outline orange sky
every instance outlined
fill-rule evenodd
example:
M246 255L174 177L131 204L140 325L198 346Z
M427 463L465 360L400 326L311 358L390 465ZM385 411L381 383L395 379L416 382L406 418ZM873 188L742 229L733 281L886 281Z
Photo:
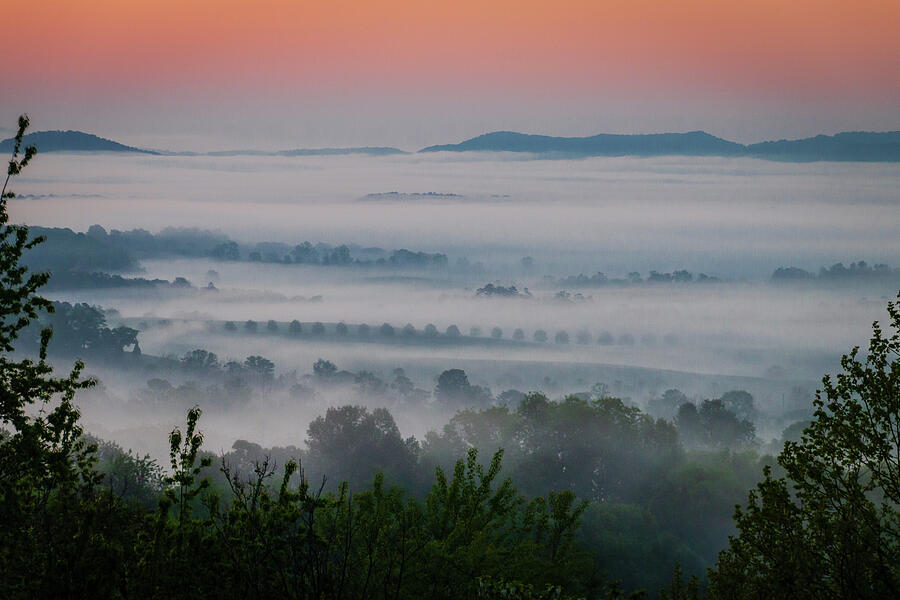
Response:
M142 93L162 86L198 91L256 91L320 94L348 90L458 89L465 94L473 90L542 90L549 86L566 86L575 94L700 90L757 94L788 91L802 96L821 94L880 96L900 101L900 3L896 0L756 0L747 3L718 0L647 1L643 0L550 1L378 1L218 0L210 3L193 0L42 0L27 2L3 0L18 17L20 27L4 26L3 54L28 55L26 75L7 59L0 66L2 80L53 90L88 86L102 93Z
M270 134L283 133L285 122L295 122L291 136L310 135L310 143L383 143L433 143L503 127L558 134L703 129L748 140L850 128L900 129L900 0L759 0L735 2L724 0L492 0L383 0L310 2L303 0L0 0L0 16L17 15L15 24L4 18L4 35L0 37L0 116L8 121L25 109L49 127L82 127L132 135L168 124L176 132L201 125L217 135L243 115L271 114ZM343 127L343 137L328 137Z

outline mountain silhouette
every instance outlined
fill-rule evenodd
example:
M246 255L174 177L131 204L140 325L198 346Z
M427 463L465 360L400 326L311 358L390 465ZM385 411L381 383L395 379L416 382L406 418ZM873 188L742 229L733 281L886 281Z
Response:
M747 145L749 155L775 160L804 161L828 160L833 161L868 161L895 162L900 160L900 130L891 132L845 132L830 136L822 135L804 139L771 141Z
M791 140L768 141L746 145L719 138L703 131L645 134L602 134L586 137L561 137L500 131L483 134L459 143L428 146L418 152L504 152L529 153L546 157L572 158L599 156L711 156L734 157L742 156L769 160L799 162L826 161L900 162L900 131L878 132L848 132ZM203 153L187 152L161 152L132 147L86 132L70 131L40 131L24 136L23 146L34 145L41 152L132 152L145 154L231 156L246 155L269 156L321 156L359 154L376 156L404 154L403 150L391 147L318 148L274 151L236 150ZM15 140L8 138L0 141L0 153L10 153Z
M719 138L703 131L680 133L636 134L601 134L588 137L559 137L502 131L484 134L457 144L434 145L424 148L419 152L459 152L474 151L530 153L563 157L680 155L685 156L745 156L773 160L796 161L869 161L893 162L900 161L900 132L847 132L830 136L822 135L804 139L772 141L746 145Z
M149 154L158 154L154 152L129 146L91 134L73 130L63 131L57 130L55 131L42 131L26 134L23 139L23 147L31 145L36 146L39 152L57 152L68 151L91 152L133 152ZM14 138L8 138L0 141L0 152L11 152L14 146Z
M746 148L742 145L719 138L702 131L684 133L632 134L601 134L588 137L557 137L509 132L495 132L482 135L457 144L438 145L425 148L420 152L457 151L505 151L509 152L554 153L576 156L615 156L636 155L640 156L663 155L706 155L727 156L745 154Z

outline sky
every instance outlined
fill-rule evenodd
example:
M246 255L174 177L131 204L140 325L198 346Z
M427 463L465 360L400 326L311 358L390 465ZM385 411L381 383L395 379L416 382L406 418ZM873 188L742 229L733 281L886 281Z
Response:
M853 130L900 130L900 3L895 0L758 0L751 2L700 0L419 1L391 0L309 2L304 0L215 1L185 0L42 0L38 2L0 1L6 30L2 38L0 120L11 125L18 112L29 111L36 129L81 129L145 146L172 149L303 147L338 145L396 145L406 149L461 140L490 130L506 129L560 135L589 135L594 133L704 130L743 142Z

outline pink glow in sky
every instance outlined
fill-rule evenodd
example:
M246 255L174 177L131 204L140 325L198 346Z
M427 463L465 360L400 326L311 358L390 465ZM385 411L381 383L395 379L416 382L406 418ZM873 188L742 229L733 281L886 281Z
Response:
M805 127L825 129L830 118L837 128L900 128L900 4L894 0L821 1L615 0L423 2L419 0L305 2L296 0L241 1L156 0L152 1L89 0L82 2L44 0L24 3L3 2L19 21L0 40L5 59L0 65L4 90L0 118L27 109L60 127L103 126L132 135L161 130L152 123L168 115L172 130L228 130L226 121L257 116L261 123L295 121L294 135L318 131L324 141L329 125L338 140L353 138L348 123L367 123L355 129L361 143L389 131L410 142L427 141L427 122L436 137L511 126L556 133L689 128L706 115L706 129L731 126L726 133L762 138L806 114ZM419 123L397 123L404 115ZM381 119L396 126L372 126Z

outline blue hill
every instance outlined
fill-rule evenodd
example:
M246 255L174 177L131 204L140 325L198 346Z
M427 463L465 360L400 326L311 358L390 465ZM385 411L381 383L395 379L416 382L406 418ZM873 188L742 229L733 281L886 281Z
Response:
M830 136L823 135L797 140L769 141L746 146L750 155L775 160L804 161L864 161L893 162L900 161L900 130L891 132L845 132Z
M492 132L455 144L436 145L424 148L419 152L461 152L472 151L529 153L570 157L609 156L650 156L671 155L694 156L746 156L773 160L796 161L869 161L892 162L900 161L900 132L847 132L830 136L822 135L804 139L772 141L748 145L732 142L701 131L683 133L637 134L603 134L587 137L559 137L508 132Z
M67 151L90 152L133 152L151 154L158 154L155 152L124 145L117 142L94 135L78 131L42 131L26 134L23 139L23 147L31 145L36 146L39 152L62 152ZM12 151L14 144L14 138L8 138L0 141L0 152L6 153Z
M557 137L509 132L495 132L482 135L457 144L439 145L425 148L420 152L457 151L504 151L508 152L553 153L575 156L618 156L635 155L640 156L663 155L721 155L726 156L743 154L747 151L743 145L719 138L702 131L683 133L670 133L630 135L624 134L601 134L588 137Z

